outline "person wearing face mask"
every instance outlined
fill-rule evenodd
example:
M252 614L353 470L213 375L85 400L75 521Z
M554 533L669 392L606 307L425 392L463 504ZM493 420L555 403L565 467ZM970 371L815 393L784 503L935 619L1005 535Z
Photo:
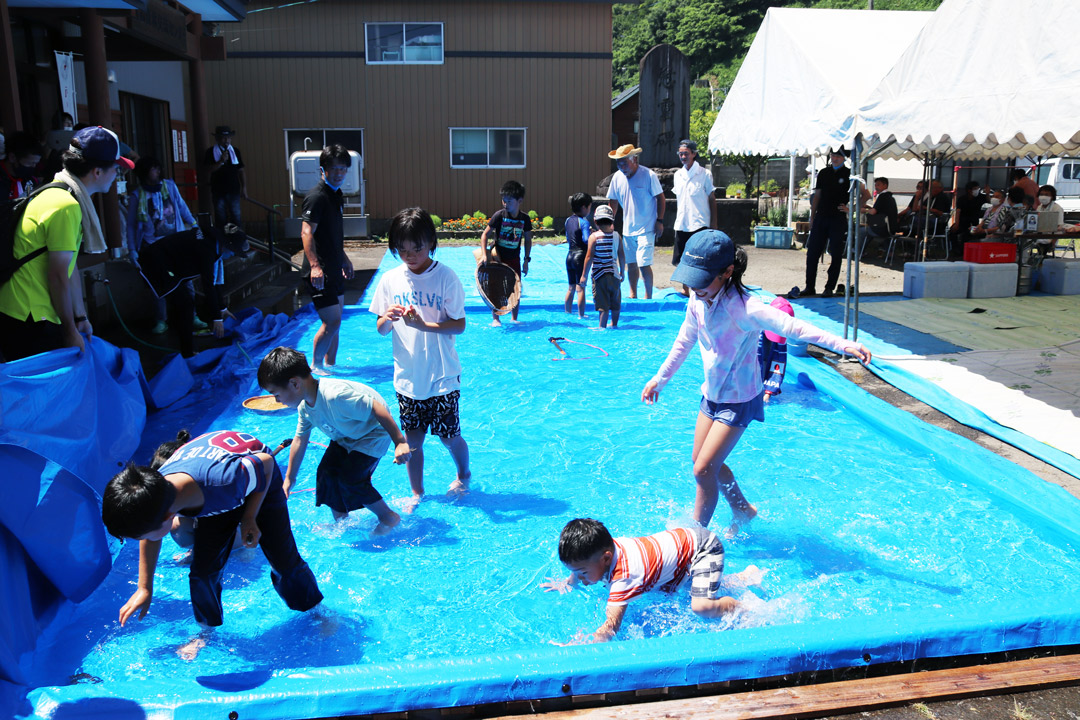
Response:
M314 352L312 358L312 372L318 375L328 374L326 367L335 365L338 346L338 339L344 304L345 280L353 278L353 265L344 251L343 205L344 199L341 189L351 165L351 157L344 145L334 144L325 147L320 156L321 180L305 197L303 203L301 234L304 256L302 273L308 290L322 323L314 338Z
M8 183L8 199L14 199L29 195L35 186L40 185L40 175L38 169L43 153L41 145L33 135L22 131L13 133L6 138L6 157L0 164L0 168Z
M98 216L91 199L93 194L109 192L120 169L131 170L134 163L120 155L120 141L113 132L101 127L88 127L76 133L63 157L64 168L54 179L66 187L46 187L29 202L14 237L14 256L18 259L32 255L0 288L0 349L6 361L65 347L85 348L84 334L88 338L94 330L87 318L80 283L70 281L79 251L105 253L106 246Z
M135 164L136 181L129 194L126 230L129 258L138 268L140 251L163 237L196 227L196 221L181 195L174 181L162 177L161 163L155 157L143 156ZM161 334L167 330L165 301L162 297L158 302L152 334ZM193 323L194 330L205 330L209 326L196 316ZM185 284L185 291L194 298L194 287L189 279Z
M806 280L804 287L797 296L815 296L817 267L822 254L827 250L831 257L822 297L832 297L839 278L847 234L850 170L844 163L846 155L844 148L830 152L830 164L818 173L811 209L811 229L807 243ZM869 192L863 189L861 195L862 203L871 198Z
M972 240L979 240L983 239L990 234L996 232L1000 219L1000 214L1003 209L1003 204L1005 196L1004 191L1000 190L993 190L989 201L989 205L984 212L981 220L976 226L971 229L970 233Z
M1064 210L1056 201L1057 196L1056 189L1053 185L1044 185L1039 188L1038 199L1035 209L1037 213L1056 213L1057 218L1056 222L1056 226L1060 226L1064 224Z
M1006 193L1003 201L996 211L996 227L988 232L989 235L1000 238L1012 238L1019 222L1022 225L1024 215L1028 212L1025 193L1023 188L1014 184Z

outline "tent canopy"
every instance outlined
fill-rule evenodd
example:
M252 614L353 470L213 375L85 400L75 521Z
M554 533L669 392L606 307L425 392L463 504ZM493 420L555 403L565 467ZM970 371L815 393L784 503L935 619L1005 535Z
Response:
M883 11L786 8L770 7L710 132L708 149L712 152L756 155L825 154L831 146L848 145L854 137L854 114L934 13Z
M870 149L896 141L881 154L897 156L909 151L920 154L945 152L958 159L1073 154L1080 152L1080 63L1076 62L1077 29L1080 25L1080 3L1073 0L1028 0L1019 4L1012 0L945 0L859 109L854 130L863 134Z

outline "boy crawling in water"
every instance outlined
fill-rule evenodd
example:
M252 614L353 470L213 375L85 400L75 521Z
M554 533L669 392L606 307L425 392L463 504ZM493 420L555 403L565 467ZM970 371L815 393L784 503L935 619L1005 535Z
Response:
M548 591L568 592L578 581L587 586L603 581L610 587L606 611L607 619L587 641L604 642L613 638L619 630L629 601L655 587L670 592L678 588L688 573L691 579L691 609L701 617L714 618L739 609L739 601L729 596L720 596L724 563L724 548L715 534L703 527L679 528L644 537L614 539L603 524L593 519L573 519L563 528L559 542L559 558L572 574L564 581L549 581L540 585ZM725 580L728 587L745 587L760 584L764 571L752 565Z

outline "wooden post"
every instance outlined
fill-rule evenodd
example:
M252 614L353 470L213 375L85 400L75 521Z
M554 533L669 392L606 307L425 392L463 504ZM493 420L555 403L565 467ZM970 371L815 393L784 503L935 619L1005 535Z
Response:
M10 25L10 20L7 0L0 0L0 47L2 51L0 55L0 123L8 134L22 130L21 106L15 67L13 40Z
M98 125L113 130L108 88L108 73L105 44L104 25L102 17L93 9L82 9L80 13L82 34L85 42L84 64L87 90L88 122L92 125ZM106 194L102 195L99 210L107 246L111 249L121 248L123 244L118 195L114 184Z

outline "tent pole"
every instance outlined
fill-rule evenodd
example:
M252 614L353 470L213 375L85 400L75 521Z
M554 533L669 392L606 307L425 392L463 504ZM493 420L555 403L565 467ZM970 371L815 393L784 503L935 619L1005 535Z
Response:
M852 267L853 261L857 263L856 241L852 239L858 228L858 222L861 194L858 181L851 181L849 185L849 197L847 225L846 250L847 257L846 278L844 285L844 339L848 339L848 333L851 305ZM859 178L862 145L860 136L856 136L852 146L852 169L855 178ZM858 270L857 265L855 274L857 283Z
M920 262L926 262L928 254L927 251L929 227L929 207L924 204L922 209L924 214L924 231L922 237L920 257ZM923 173L924 183L924 197L929 200L929 194L931 179L931 153L924 153L923 159L924 163Z
M795 171L796 155L790 155L789 170L789 180L787 204L787 227L794 227L794 223L793 219L794 211L795 185Z

